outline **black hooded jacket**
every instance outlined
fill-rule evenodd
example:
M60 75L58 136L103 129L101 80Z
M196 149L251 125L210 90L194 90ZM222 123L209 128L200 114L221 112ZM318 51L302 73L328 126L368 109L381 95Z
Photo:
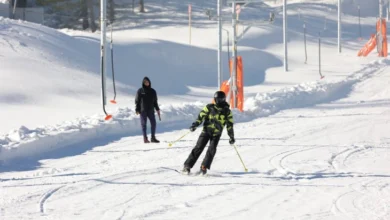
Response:
M158 112L160 110L158 104L157 100L157 95L156 91L152 88L151 87L151 82L149 78L148 77L144 77L142 81L142 87L138 90L135 98L136 112L150 111L154 111L155 108ZM143 80L148 80L149 82L149 86L145 86L143 82L145 81Z

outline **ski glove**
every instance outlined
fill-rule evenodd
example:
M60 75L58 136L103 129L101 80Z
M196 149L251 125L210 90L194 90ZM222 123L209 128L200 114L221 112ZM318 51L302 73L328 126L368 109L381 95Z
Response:
M229 144L233 145L235 142L234 136L233 138L232 136L229 140Z
M197 127L193 125L190 127L190 131L193 132L195 131Z

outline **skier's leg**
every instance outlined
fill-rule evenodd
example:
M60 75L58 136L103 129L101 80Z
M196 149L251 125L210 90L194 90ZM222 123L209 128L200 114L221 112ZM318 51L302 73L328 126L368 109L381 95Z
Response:
M212 162L217 150L217 146L219 142L220 138L220 136L214 136L210 138L210 144L207 151L204 159L202 163L202 166L207 167L205 168L210 169Z
M192 168L201 154L210 138L210 136L206 133L204 133L202 132L198 139L196 146L194 147L184 164L185 168L186 167Z

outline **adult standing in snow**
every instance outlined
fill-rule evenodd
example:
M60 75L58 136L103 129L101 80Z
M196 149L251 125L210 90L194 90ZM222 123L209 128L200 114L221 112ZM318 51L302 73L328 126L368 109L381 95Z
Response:
M144 77L142 83L142 87L138 90L135 98L136 112L137 115L140 115L141 125L144 139L144 143L150 143L147 136L147 119L151 120L150 121L151 127L151 143L159 143L155 136L156 126L155 112L154 109L157 111L158 115L160 115L160 110L158 104L157 94L155 90L151 86L151 82L148 77Z
M196 121L190 126L190 131L195 131L198 126L204 121L203 125L203 129L198 139L196 146L192 150L190 154L184 164L183 173L188 174L190 170L194 165L204 149L207 143L210 141L209 146L203 161L201 165L200 171L203 175L207 173L207 169L210 169L211 164L216 153L216 149L222 134L223 129L226 124L228 136L230 137L229 142L231 145L235 143L233 125L233 116L228 104L226 101L226 94L222 91L217 91L214 95L215 104L212 103L205 106L201 111L198 116Z

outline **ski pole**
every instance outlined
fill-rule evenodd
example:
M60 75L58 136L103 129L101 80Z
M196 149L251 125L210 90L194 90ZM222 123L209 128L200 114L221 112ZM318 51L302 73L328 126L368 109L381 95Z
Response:
M245 170L245 172L248 172L248 170L245 165L236 147L234 143L233 145L234 147L241 162Z
M160 111L156 112L158 113L159 121L161 121Z
M190 131L186 133L182 136L176 140L172 142L169 143L169 147L170 147L176 142L180 140L190 133L192 131Z

